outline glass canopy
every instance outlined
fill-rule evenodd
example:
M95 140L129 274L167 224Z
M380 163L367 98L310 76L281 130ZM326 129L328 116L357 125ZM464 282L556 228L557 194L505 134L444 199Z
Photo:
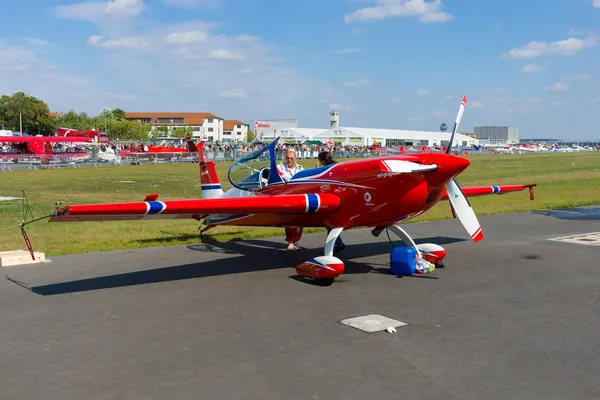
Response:
M276 170L274 176L271 177L270 170L275 168L275 160L274 147L276 140L270 144L254 151L244 156L231 166L228 173L228 178L232 185L237 188L246 191L256 191L261 189L270 184L283 182Z

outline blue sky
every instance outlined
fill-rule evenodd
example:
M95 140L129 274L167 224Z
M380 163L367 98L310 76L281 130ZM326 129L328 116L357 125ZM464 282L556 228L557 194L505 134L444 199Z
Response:
M476 125L509 125L519 127L521 137L557 137L567 139L600 139L596 114L600 107L600 48L597 36L600 25L600 0L465 0L443 1L419 0L306 0L299 2L282 0L120 0L81 2L62 0L32 0L6 3L0 28L0 94L24 91L45 100L53 111L76 110L96 114L104 107L119 107L127 111L208 111L227 119L298 118L302 127L327 127L329 109L338 109L342 126L437 130L442 122L452 126L463 94L469 102L459 131L472 131Z

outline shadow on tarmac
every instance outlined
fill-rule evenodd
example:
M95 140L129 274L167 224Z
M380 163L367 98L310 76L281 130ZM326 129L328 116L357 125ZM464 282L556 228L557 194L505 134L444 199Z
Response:
M114 288L207 277L286 268L293 268L311 258L322 255L322 248L312 249L304 249L300 251L290 252L285 250L286 244L264 240L242 240L223 243L189 245L189 249L197 251L236 254L242 256L215 260L211 261L159 268L64 282L40 286L28 287L22 282L15 281L7 276L9 280L39 295L47 296ZM402 243L396 240L391 243L387 241L383 242L348 245L344 251L336 255L345 262L345 274L362 274L372 272L384 273L387 268L375 268L364 263L350 261L354 258L360 258L389 253L393 247ZM417 244L424 243L434 243L442 245L466 241L466 239L446 237L432 237L414 240ZM314 281L302 278L302 282L311 283ZM293 275L289 278L298 279L298 275Z
M574 220L600 220L600 207L588 207L586 208L569 208L554 210L538 210L533 212L533 214L551 216L559 219Z

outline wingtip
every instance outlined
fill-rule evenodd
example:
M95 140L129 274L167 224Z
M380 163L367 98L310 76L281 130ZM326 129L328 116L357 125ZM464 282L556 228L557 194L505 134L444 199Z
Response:
M477 242L481 241L484 237L483 233L481 229L479 229L477 233L473 236L473 240L476 242Z
M464 95L462 100L463 104L467 105L466 104L467 102L467 98L466 95Z

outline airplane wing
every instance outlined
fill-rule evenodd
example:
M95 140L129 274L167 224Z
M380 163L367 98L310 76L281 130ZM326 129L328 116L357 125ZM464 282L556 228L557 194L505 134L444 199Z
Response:
M538 186L535 184L527 184L523 185L511 185L489 186L484 186L462 187L460 188L466 197L470 197L487 195L496 194L505 194L510 192L521 191L529 188L530 195L530 199L533 200L533 187ZM448 200L448 195L444 188L444 193L440 200Z
M237 198L223 198L184 200L157 201L158 195L154 194L147 195L143 202L100 204L72 205L57 209L56 215L51 216L49 222L111 221L122 220L173 219L193 218L198 220L208 214L246 214L269 213L326 213L336 211L341 204L341 199L334 193L323 193L317 194L312 193L308 194L260 196Z

